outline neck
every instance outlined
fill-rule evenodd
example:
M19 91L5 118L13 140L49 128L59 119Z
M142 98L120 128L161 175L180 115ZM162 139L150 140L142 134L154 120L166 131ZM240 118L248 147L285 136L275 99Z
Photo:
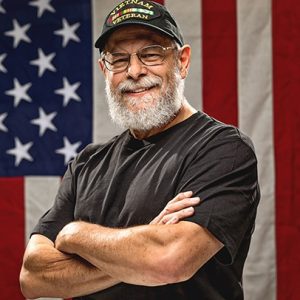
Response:
M176 116L165 125L163 126L158 128L154 128L148 131L144 131L132 130L130 129L132 135L137 139L141 140L157 134L164 131L169 128L185 120L198 111L194 108L185 100L183 103L181 108Z

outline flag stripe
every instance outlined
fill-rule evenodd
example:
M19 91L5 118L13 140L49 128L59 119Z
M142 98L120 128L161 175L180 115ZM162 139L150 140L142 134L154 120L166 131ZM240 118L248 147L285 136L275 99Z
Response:
M201 110L202 108L202 60L199 58L202 56L201 33L201 8L199 0L189 0L189 5L186 5L183 10L183 5L181 0L166 0L165 3L166 6L173 16L183 32L184 42L191 45L192 49L192 53L191 64L188 76L185 83L185 95L188 100L196 109Z
M1 293L1 299L12 299L16 300L20 299L24 299L20 292L19 283L18 279L23 255L25 242L24 239L24 204L23 187L24 185L23 178L19 177L14 177L12 178L0 178L0 202L1 220L0 232L1 240L0 244L1 262L1 271L3 271Z
M46 176L25 176L24 179L24 189L22 192L25 196L25 218L24 239L26 243L29 238L31 232L38 220L52 205L56 195L61 179L59 176L48 177ZM50 298L38 298L41 300L50 300ZM61 298L51 298L51 300L61 300Z
M25 215L26 213L25 222L25 240L27 241L33 228L37 222L40 217L52 206L54 200L60 183L60 177L56 176L55 177L37 176L34 177L28 176L25 179Z
M300 2L297 0L283 0L281 1L273 1L273 55L274 77L274 120L276 171L276 217L277 225L276 229L277 251L277 268L278 300L294 300L299 299L300 289L299 281L300 277L300 245L299 241L300 237L300 219L298 215L300 208L300 136L299 132L300 124L300 108L299 104L300 94L299 74L300 58L299 54L300 46L299 32L300 24Z
M163 5L165 4L165 1L163 0L154 0L154 1Z
M238 95L239 103L238 108L239 128L251 137L254 143L258 160L259 179L261 187L261 201L258 211L255 230L245 267L244 278L245 300L276 299L275 227L274 210L275 205L274 186L274 173L273 116L272 71L272 63L271 0L254 0L250 1L237 1L238 33Z
M237 125L238 120L237 113L237 37L236 4L235 0L226 0L220 1L202 0L202 27L203 43L202 47L203 55L203 110L214 117L227 123Z
M93 47L93 114L93 142L98 143L104 142L120 132L120 129L115 126L112 122L109 116L108 106L106 102L105 87L105 83L101 72L99 66L97 62L99 58L99 51ZM93 41L95 42L99 36L102 30L103 25L108 12L112 10L120 1L113 0L107 1L102 1L92 0L93 36Z

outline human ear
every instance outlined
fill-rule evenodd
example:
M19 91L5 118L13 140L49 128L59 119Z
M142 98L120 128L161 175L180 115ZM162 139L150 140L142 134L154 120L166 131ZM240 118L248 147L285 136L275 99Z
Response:
M100 68L100 69L104 75L105 77L107 69L106 68L102 59L100 59L102 58L98 59L98 64Z
M191 53L191 49L190 45L185 45L180 49L179 58L179 67L181 78L184 79L187 77L188 72L190 65Z

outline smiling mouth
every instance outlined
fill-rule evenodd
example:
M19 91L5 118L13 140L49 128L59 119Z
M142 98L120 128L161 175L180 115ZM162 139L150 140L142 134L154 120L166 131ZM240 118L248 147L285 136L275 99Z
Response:
M126 94L137 94L146 92L153 89L154 88L158 86L159 85L155 85L150 87L146 87L135 89L129 89L124 91L123 93Z

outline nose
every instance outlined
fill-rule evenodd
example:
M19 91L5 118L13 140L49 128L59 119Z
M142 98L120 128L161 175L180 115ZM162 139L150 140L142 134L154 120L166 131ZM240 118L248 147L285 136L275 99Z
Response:
M147 69L145 65L141 62L136 53L132 53L130 59L127 71L127 76L135 80L136 80L140 77L146 75L147 71Z

